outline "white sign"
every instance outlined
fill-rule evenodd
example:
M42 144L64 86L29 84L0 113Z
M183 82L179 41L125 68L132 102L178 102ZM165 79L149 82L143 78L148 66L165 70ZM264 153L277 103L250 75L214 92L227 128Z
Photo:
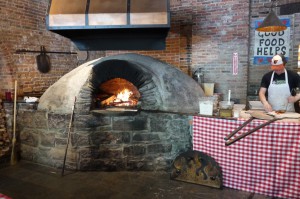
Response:
M233 75L238 75L238 53L233 53L232 68Z
M255 31L254 55L254 64L257 65L263 65L270 64L270 62L273 56L277 54L283 54L287 59L287 61L289 56L290 40L290 20L288 19L281 19L281 20L287 27L287 29L283 31L275 32L263 32ZM257 20L255 23L255 28L258 27L262 20Z

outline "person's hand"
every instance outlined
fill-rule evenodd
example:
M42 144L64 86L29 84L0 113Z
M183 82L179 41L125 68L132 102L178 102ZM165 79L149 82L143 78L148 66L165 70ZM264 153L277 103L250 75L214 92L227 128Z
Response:
M273 111L272 107L268 102L264 102L263 105L266 112L272 112Z
M295 103L297 100L295 96L289 96L288 99L288 103Z

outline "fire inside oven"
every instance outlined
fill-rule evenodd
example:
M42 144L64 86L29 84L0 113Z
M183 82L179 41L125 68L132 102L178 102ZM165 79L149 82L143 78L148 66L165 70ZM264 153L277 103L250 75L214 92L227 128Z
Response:
M130 82L124 79L120 78L115 78L102 83L99 87L99 92L95 95L96 108L120 107L124 107L133 108L137 107L138 102L140 97L140 94L137 88Z

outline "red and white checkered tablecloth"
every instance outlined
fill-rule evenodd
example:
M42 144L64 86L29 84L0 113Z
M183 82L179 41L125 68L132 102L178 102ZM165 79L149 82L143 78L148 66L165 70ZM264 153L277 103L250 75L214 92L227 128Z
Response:
M233 131L245 122L245 120L234 120L194 116L193 119L193 149L207 154L216 160L222 168L223 182L223 186L244 191L257 193L274 197L300 199L300 123L274 122L236 142L226 147L224 137ZM267 121L255 119L239 132L245 132L250 130Z

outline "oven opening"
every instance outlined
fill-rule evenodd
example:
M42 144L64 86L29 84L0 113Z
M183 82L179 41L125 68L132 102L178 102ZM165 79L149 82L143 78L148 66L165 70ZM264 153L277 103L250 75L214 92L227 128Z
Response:
M95 107L98 109L105 109L114 107L127 108L137 108L138 102L139 102L140 94L137 88L130 82L125 79L121 78L115 78L102 83L99 87L99 91L95 96L94 103L95 101Z

